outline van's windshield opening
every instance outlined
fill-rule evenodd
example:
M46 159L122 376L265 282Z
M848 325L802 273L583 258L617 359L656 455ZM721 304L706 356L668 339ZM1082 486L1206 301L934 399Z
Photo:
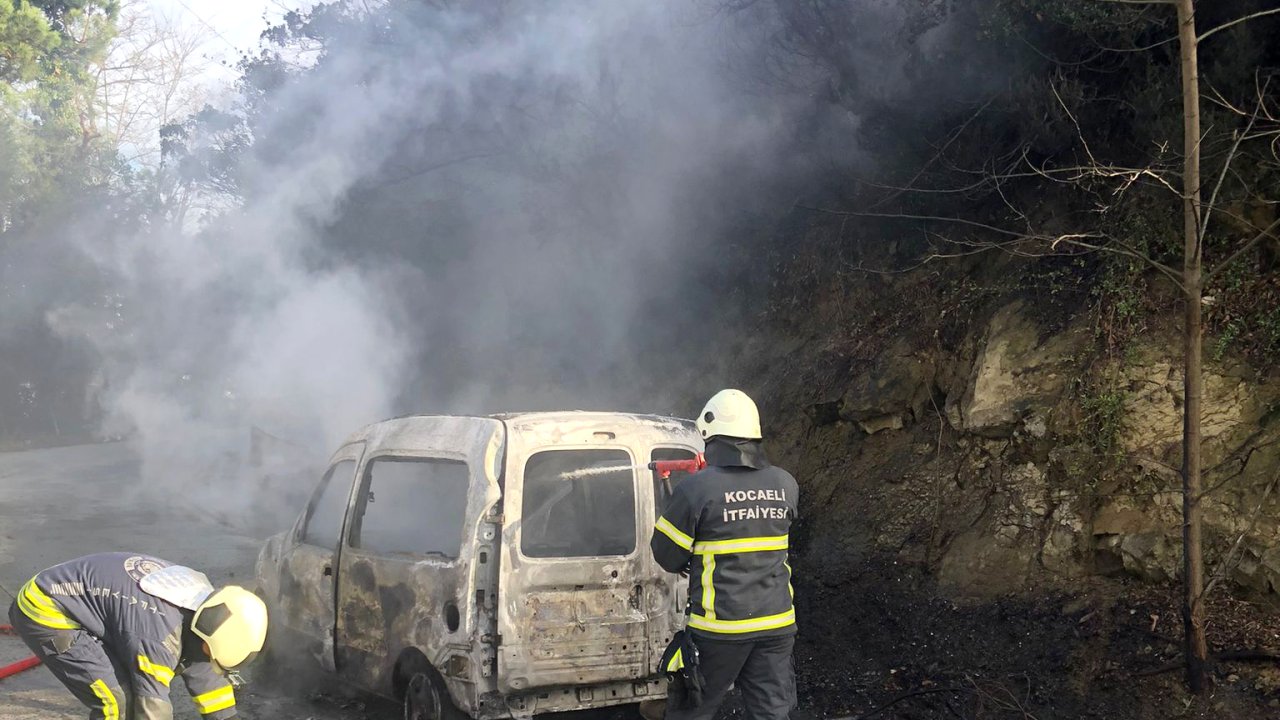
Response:
M525 556L539 558L629 555L636 547L636 510L633 462L626 450L555 450L536 453L527 462L524 474L522 510L521 551Z

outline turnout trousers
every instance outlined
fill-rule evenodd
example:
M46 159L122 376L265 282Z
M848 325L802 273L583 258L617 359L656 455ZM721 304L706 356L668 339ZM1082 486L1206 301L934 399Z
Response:
M792 656L795 638L795 634L747 641L721 641L695 635L693 640L699 652L699 668L703 678L703 701L697 708L677 708L668 703L665 720L710 720L715 716L731 686L735 686L742 693L746 720L785 720L796 704L796 683Z
M10 607L9 620L14 630L56 678L83 704L90 709L90 720L128 720L129 677L119 662L112 657L100 639L82 629L53 629L32 621L20 610L15 602Z

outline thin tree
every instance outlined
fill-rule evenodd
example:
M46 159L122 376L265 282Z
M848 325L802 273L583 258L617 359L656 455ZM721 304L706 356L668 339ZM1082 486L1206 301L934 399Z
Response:
M1199 86L1198 47L1202 39L1225 28L1278 10L1264 11L1226 23L1202 35L1198 35L1195 14L1195 0L1172 0L1177 15L1183 114L1183 169L1182 173L1183 267L1181 284L1184 295L1184 386L1182 490L1183 500L1183 594L1181 611L1184 627L1184 653L1188 688L1195 694L1201 694L1209 688L1209 661L1205 629L1206 624L1202 510L1204 496L1202 480L1203 322L1204 288L1203 247L1207 221L1202 203L1201 152L1201 94ZM1219 269L1228 265L1244 251L1275 231L1274 223L1220 265ZM1224 176L1232 158L1229 154L1224 166Z
M138 0L127 0L122 5L115 35L102 62L95 69L93 98L85 114L91 119L95 132L108 140L127 162L153 167L160 163L161 128L195 113L204 103L204 90L201 86L212 65L203 54L212 36L208 29L178 22L143 6Z
M1198 44L1193 0L1176 0L1184 123L1184 164L1182 189L1183 223L1184 356L1183 489L1183 598L1182 611L1187 683L1193 693L1200 694L1207 688L1208 659L1205 627L1201 492L1202 444L1201 432L1203 383L1202 362L1202 263L1200 151L1200 99L1198 69Z

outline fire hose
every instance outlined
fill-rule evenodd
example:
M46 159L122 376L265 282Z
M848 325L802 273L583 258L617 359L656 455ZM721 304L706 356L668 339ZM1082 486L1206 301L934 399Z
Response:
M32 656L8 665L0 666L0 680L7 678L35 667L41 664L41 660L36 656ZM12 626L5 625L0 625L0 635L15 635Z

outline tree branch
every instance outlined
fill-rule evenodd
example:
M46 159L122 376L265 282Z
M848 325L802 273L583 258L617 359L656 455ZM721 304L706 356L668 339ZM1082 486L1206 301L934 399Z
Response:
M843 211L797 204L798 208L815 212L839 216L870 217L947 222L964 225L1019 239L1028 239L1027 234L975 221L962 218L943 216L920 215L905 213L886 213L863 211Z
M1200 234L1203 238L1207 232L1219 194L1241 142L1252 130L1262 106L1262 99L1261 97L1243 133L1236 133L1231 146L1223 163L1221 172L1209 199L1208 206L1201 221Z
M995 99L994 95L977 109L960 127L955 130L929 161L925 163L906 185L909 190L935 161L961 136L971 123L987 109ZM902 194L903 190L889 195L873 204L872 208L880 207Z
M1219 264L1205 275L1204 282L1206 284L1242 256L1262 241L1267 238L1279 239L1273 233L1280 228L1280 218L1273 222L1273 223Z
M1179 288L1183 290L1180 274L1173 269L1143 254L1128 248L1113 238L1097 234L1077 233L1054 236L1019 232L963 218L902 213L886 213L855 211L844 211L797 204L796 208L838 216L871 217L955 223L998 234L1018 240L1047 242L1051 251L1063 243L1092 251L1108 252L1122 255L1142 261L1163 274ZM1009 243L966 243L962 241L945 239L954 244L986 249L1000 249L1025 257L1045 257L1062 253L1039 253L1017 252L1009 249ZM1105 239L1117 247L1086 242L1087 238ZM925 262L948 255L930 256Z
M1207 38L1216 33L1231 27L1260 17L1269 15L1280 14L1280 8L1276 8L1267 10L1256 12L1218 26L1201 34L1197 38L1197 43L1203 42Z
M1121 247L1111 247L1107 245L1097 245L1086 243L1081 240L1065 236L1059 240L1076 246L1098 251L1114 253L1136 259L1147 264L1167 277L1178 288L1185 291L1185 286L1182 281L1182 275L1168 266L1134 250L1129 249L1113 238L1108 238L1110 242Z
M1208 583L1197 597L1197 603L1209 596L1211 592L1223 579L1227 570L1234 562L1233 558L1241 547L1245 537L1255 529L1261 513L1266 501L1280 479L1280 472L1277 472L1271 480L1254 510L1248 527L1240 533L1232 547L1224 557Z
M1223 24L1201 34L1197 39L1197 44L1216 33L1242 23L1261 17L1280 13L1280 7L1254 13ZM1149 45L1133 48L1116 48L1104 47L1103 49L1114 52L1140 52L1152 49L1179 40L1176 35ZM1174 4L1163 0L1094 0L1101 2L1116 2L1126 4Z

